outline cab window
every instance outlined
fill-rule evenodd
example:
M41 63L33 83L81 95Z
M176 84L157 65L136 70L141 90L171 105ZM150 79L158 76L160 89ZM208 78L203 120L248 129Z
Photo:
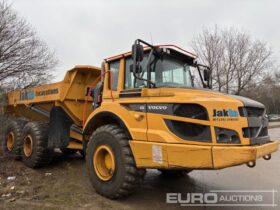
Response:
M109 63L109 68L112 72L112 90L117 90L118 83L119 69L120 65L120 61L118 60L114 61L113 61ZM110 74L109 77L109 89L111 89L110 84Z
M125 75L125 82L124 89L136 88L140 88L147 87L147 82L143 80L136 79L136 82L134 77L133 72L130 71L130 65L134 64L133 63L133 59L130 57L128 57L127 59L126 57ZM147 79L147 73L145 70L147 59L147 57L149 56L145 55L143 61L142 60L143 78L146 79ZM151 72L151 80L155 80L155 72Z

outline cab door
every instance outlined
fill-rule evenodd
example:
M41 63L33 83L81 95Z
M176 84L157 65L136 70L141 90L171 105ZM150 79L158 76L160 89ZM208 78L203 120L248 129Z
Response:
M123 120L127 127L131 135L133 140L140 140L147 141L147 123L146 106L146 102L147 98L142 96L142 87L135 87L133 84L134 77L129 67L132 63L132 59L130 57L126 58L122 58L107 63L107 69L111 70L112 80L108 76L108 89L107 93L106 98L110 98L110 92L112 87L113 94L115 103L111 106L119 106L119 117ZM111 80L112 85L109 84ZM106 83L103 84L106 85Z

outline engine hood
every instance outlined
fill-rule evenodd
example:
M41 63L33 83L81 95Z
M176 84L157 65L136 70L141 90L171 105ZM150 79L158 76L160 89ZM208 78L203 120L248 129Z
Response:
M261 108L265 108L265 106L259 102L256 101L245 97L234 95L228 95L231 97L236 99L240 101L244 104L245 107L250 107Z
M179 100L191 102L195 103L196 102L202 102L210 101L214 103L235 103L239 106L251 107L260 108L265 108L265 106L259 102L256 101L245 97L235 95L225 94L220 92L207 89L179 88L173 89L175 88L162 88L160 92L160 96L171 95L179 99Z

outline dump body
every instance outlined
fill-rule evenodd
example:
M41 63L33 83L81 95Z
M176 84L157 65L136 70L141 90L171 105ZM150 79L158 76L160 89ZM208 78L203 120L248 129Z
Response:
M74 149L83 149L82 143L83 139L82 130L82 126L83 118L86 118L92 111L92 97L85 97L89 88L94 88L99 81L101 72L100 68L92 66L76 66L67 72L64 78L61 82L34 87L26 89L13 91L8 94L8 100L7 113L16 117L20 117L28 119L30 121L36 121L50 123L49 142L49 147L57 148L62 148L66 147Z
M94 87L99 80L95 80L100 76L100 68L91 66L76 66L76 67L68 71L63 81L56 83L34 87L22 90L18 90L8 93L8 104L7 111L18 116L26 118L31 120L38 121L42 121L49 122L49 114L54 106L58 106L63 108L63 109L69 116L78 127L82 126L83 114L83 108L85 104L86 94L87 88ZM92 111L92 107L89 105L85 114L87 116ZM92 99L89 99L87 103L91 103Z

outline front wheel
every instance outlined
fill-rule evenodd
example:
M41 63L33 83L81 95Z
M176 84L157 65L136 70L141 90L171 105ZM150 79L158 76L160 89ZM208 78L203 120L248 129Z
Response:
M86 161L87 167L91 182L96 191L100 194L106 197L113 199L123 197L130 194L138 185L141 181L143 177L143 170L137 169L135 163L131 149L128 142L128 138L122 128L114 124L110 124L99 127L92 135L88 144L87 148L86 157Z

